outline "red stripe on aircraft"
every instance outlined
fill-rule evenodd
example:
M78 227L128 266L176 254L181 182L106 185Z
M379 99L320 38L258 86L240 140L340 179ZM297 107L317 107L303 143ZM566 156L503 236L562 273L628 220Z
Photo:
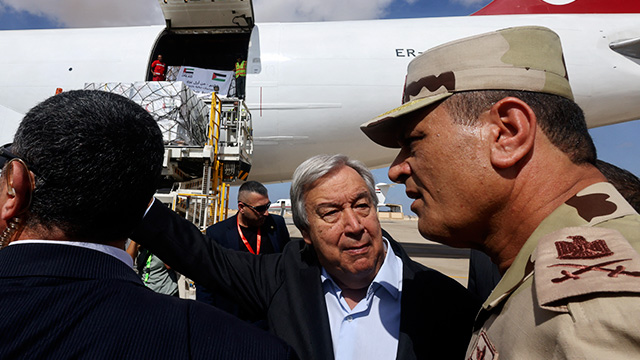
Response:
M567 14L574 13L578 14L593 13L613 14L616 13L640 13L640 1L634 0L531 0L495 0L472 15L499 15L522 14L551 14L558 13Z

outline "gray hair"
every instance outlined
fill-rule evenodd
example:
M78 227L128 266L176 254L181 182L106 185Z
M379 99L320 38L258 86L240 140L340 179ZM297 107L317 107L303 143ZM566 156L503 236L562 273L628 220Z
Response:
M290 195L292 206L292 211L294 223L299 230L304 231L308 230L309 224L305 206L306 202L305 193L310 190L312 184L326 175L345 166L352 168L362 177L366 184L374 206L377 206L377 197L375 191L375 183L373 175L363 163L357 160L350 159L345 155L338 154L334 155L317 155L308 159L298 166L294 173L290 191Z

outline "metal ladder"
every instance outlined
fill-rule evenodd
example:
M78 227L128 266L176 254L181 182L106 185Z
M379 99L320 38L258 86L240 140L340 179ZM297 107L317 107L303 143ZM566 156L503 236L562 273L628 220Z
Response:
M251 156L253 152L253 141L251 116L244 102L234 99L222 99L212 92L211 101L206 104L210 105L210 111L207 144L202 148L185 147L181 148L171 147L165 148L165 165L166 173L177 180L169 194L157 194L156 197L164 203L171 204L171 208L175 211L183 214L187 220L191 221L203 231L210 225L227 218L228 212L229 190L230 184L238 179L245 180L251 168ZM177 163L177 159L186 159L202 163L202 177L187 180Z

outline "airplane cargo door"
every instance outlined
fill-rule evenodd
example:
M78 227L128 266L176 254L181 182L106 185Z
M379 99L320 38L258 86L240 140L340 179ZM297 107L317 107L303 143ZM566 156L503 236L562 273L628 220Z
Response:
M164 62L170 67L174 68L184 66L218 70L233 71L237 58L248 59L248 49L252 30L254 26L253 9L251 0L228 0L222 1L200 0L159 0L168 27L159 37L149 59L149 65L159 54L163 56ZM151 69L147 73L147 80L151 80Z
M166 20L171 22L171 28L192 29L211 29L215 28L224 29L232 29L238 27L245 27L250 28L254 25L252 2L251 0L227 0L223 1L201 0L159 0L163 12Z

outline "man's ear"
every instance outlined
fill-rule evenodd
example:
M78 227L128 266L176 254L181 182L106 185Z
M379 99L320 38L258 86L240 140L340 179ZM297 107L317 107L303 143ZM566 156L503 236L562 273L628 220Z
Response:
M486 117L489 126L492 143L491 148L491 161L494 166L498 168L508 168L513 166L526 156L533 148L537 126L537 119L535 114L528 104L518 98L512 97L506 97L495 103L490 109Z
M304 242L309 245L312 245L312 243L309 232L306 230L302 230L301 232Z
M2 192L0 198L7 199L0 205L0 219L7 221L26 212L30 204L34 180L32 173L21 163L17 161L12 161L9 166L2 175L2 184L0 188Z

